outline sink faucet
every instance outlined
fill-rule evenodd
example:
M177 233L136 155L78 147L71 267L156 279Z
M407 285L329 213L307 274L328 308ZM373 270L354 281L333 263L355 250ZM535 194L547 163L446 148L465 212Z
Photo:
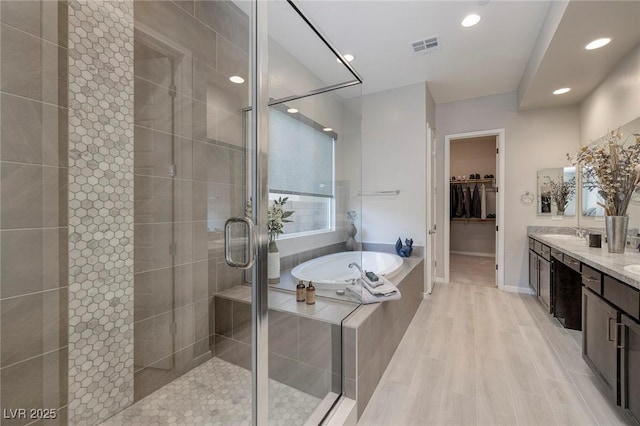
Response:
M360 265L358 263L354 262L353 262L348 265L349 268L353 268L354 266L359 270L361 274L364 274L364 272Z
M574 229L576 234L575 233L576 237L582 238L586 238L586 237L588 233L586 229L576 228L571 228Z

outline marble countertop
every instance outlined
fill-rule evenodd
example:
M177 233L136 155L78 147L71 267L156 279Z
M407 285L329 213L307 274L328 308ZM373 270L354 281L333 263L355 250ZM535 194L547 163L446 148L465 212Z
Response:
M609 253L605 242L601 248L590 248L586 239L577 237L571 238L559 238L549 234L533 232L529 232L529 236L549 246L565 253L598 270L635 288L640 290L640 275L625 271L624 267L628 265L640 264L640 253L636 250L632 248L627 248L624 254L619 254Z

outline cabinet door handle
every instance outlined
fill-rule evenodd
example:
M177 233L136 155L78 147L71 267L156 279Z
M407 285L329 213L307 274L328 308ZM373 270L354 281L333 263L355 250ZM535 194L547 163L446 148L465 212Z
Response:
M625 339L625 325L622 323L616 323L616 327L620 327L619 332L620 339L619 340L616 345L618 349L624 349L626 344Z
M608 341L615 342L617 343L615 338L612 338L611 333L611 321L615 321L615 319L609 317L608 320L607 333L607 337ZM616 324L618 324L617 322Z

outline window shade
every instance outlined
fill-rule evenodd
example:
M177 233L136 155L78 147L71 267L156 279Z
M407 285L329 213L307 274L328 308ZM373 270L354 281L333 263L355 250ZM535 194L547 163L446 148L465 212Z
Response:
M296 194L327 197L333 197L334 160L334 140L332 136L301 122L293 116L271 108L269 126L269 181L270 191L288 194Z

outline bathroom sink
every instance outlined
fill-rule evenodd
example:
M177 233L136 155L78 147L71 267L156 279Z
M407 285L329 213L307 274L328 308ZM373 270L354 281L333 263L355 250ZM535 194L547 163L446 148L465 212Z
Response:
M557 239L580 239L580 238L573 235L565 234L543 234L542 237L554 238Z
M624 266L624 270L628 272L640 275L640 264L633 264L635 265L630 265Z

